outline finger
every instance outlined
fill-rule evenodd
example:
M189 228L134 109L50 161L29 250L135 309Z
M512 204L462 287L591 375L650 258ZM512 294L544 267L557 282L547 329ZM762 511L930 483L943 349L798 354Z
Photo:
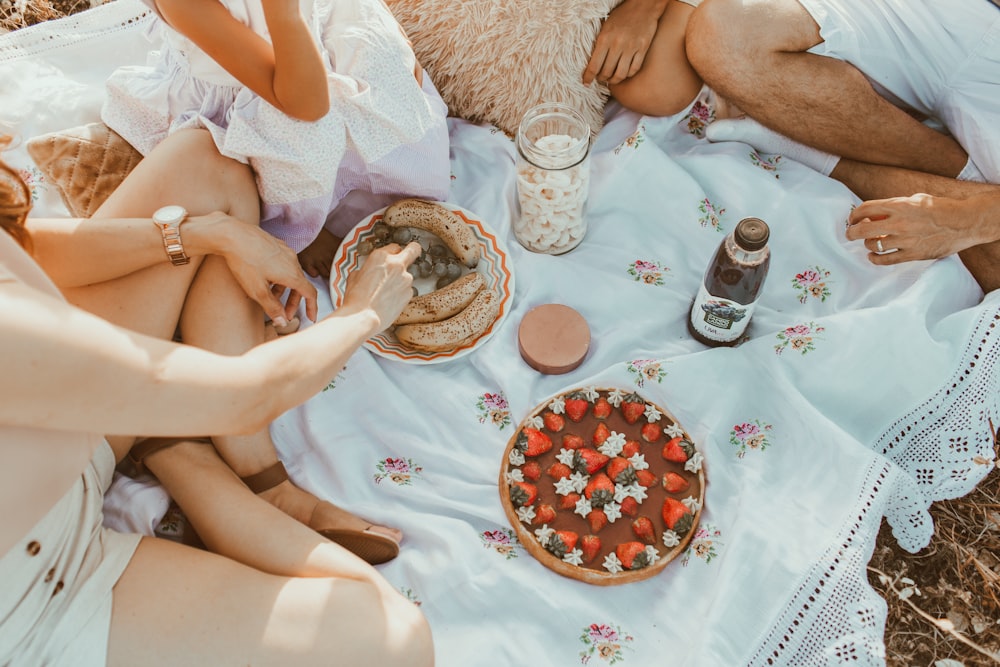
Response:
M583 73L583 81L584 85L590 85L594 80L602 68L607 54L606 48L595 46L595 50L592 55Z
M608 58L606 58L603 67L597 77L598 81L606 84L611 83L614 76L618 69L621 58L620 54L616 55L609 54Z
M892 221L887 218L874 221L868 219L849 225L845 231L845 237L849 240L859 240L874 239L886 236L898 230L894 229Z
M864 244L869 251L875 253L886 253L899 250L895 242L886 236L880 236L876 237L865 239Z
M418 242L411 241L407 246L400 251L400 255L406 266L408 266L414 262L418 258L422 252L422 247Z
M289 291L288 296L285 302L284 309L286 316L289 320L297 313L300 304L302 300L302 296L296 291Z
M896 250L898 251L880 254L878 253L869 253L868 258L871 263L877 265L885 266L898 264L918 259L915 255L903 250Z
M289 318L286 315L284 304L269 290L262 292L261 298L256 300L267 316L278 326L285 326Z
M644 62L644 58L645 54L641 52L637 52L633 57L628 72L628 78L635 76L641 69Z
M849 224L855 224L867 219L875 221L886 219L893 211L887 204L887 200L871 200L862 203L853 209L848 217Z
M615 71L608 80L608 84L616 84L621 82L628 78L631 67L632 57L621 57L618 61Z

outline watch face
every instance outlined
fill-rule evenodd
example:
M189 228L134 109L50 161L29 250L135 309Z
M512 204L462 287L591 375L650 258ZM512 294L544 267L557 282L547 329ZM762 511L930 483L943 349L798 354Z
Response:
M186 210L182 207L177 205L170 205L161 208L154 213L154 220L161 224L176 224L183 220L187 214Z

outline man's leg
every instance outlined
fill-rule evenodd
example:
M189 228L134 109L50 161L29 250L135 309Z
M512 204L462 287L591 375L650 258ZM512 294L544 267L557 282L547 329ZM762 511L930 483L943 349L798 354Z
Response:
M839 156L864 162L894 166L951 177L958 175L969 159L957 141L926 126L879 95L858 68L839 60L806 52L822 41L818 24L797 0L706 0L690 18L686 42L688 58L706 83L757 121L797 141Z

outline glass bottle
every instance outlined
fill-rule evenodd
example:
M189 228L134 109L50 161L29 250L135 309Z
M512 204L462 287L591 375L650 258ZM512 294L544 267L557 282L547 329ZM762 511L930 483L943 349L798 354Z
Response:
M721 243L706 271L689 316L689 331L695 339L709 346L734 346L747 329L768 272L770 257L768 245L769 233L768 225L758 218L749 217L740 221L735 228Z
M516 138L517 156L517 190L520 211L513 224L515 238L527 249L538 253L561 254L574 248L583 240L587 227L584 209L588 194L590 170L589 155L591 132L589 125L580 113L568 106L560 104L541 104L529 110L520 123Z

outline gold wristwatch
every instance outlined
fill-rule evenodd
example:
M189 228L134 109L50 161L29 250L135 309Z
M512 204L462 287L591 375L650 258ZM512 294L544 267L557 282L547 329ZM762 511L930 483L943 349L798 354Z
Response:
M166 253L172 264L178 266L189 263L189 258L185 252L180 233L180 225L186 220L188 213L183 207L176 205L170 205L158 209L153 215L153 222L161 232Z

